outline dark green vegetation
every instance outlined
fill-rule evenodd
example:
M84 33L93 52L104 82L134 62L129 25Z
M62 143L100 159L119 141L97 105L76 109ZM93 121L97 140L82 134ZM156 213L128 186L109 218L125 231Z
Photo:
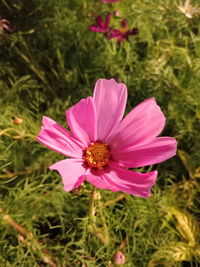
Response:
M12 34L4 32L0 35L0 204L0 266L12 267L59 266L63 267L84 266L113 266L112 260L115 252L120 248L126 256L126 267L183 266L200 266L199 228L198 219L199 214L200 142L200 13L189 20L177 7L178 1L164 0L126 0L112 5L103 3L99 0L36 0L32 1L18 0L11 1L1 0L0 5L0 14L1 18L10 20L15 30ZM44 114L66 126L64 111L82 98L92 94L95 81L99 78L111 78L111 76L127 84L129 91L128 110L132 109L136 104L149 97L154 96L168 119L163 135L174 136L178 141L178 156L158 165L159 177L150 199L145 199L99 190L101 197L96 203L97 207L96 220L99 227L107 224L109 235L109 245L104 245L92 232L88 219L89 196L91 189L89 184L85 184L80 192L65 193L62 189L61 179L57 172L48 170L48 166L64 157L49 150L35 141L35 137L40 130L41 118ZM93 24L95 15L101 15L115 10L121 11L121 17L113 19L112 24L119 25L122 18L127 18L128 26L139 28L139 35L130 37L130 41L118 45L115 40L109 41L103 35L89 31L88 27ZM13 120L16 116L23 119L22 124L15 124ZM119 201L107 202L115 199L121 196Z

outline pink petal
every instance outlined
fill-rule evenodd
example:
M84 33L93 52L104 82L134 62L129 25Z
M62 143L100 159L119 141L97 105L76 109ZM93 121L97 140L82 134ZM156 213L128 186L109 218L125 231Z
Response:
M64 159L54 164L49 167L52 170L57 170L60 174L62 176L62 180L64 185L64 190L68 191L68 192L80 186L86 177L84 174L86 170L84 166L84 162L83 160L73 159Z
M83 99L69 109L66 114L68 124L74 136L81 142L86 146L88 146L91 142L96 140L96 118L95 109L92 97L88 97L87 99Z
M112 30L112 31L109 36L109 39L112 39L118 37L122 35L120 31L116 29Z
M126 151L127 150L121 151L119 150L113 151L113 160L117 161L121 164L123 164L123 166L132 168L146 166L158 163L166 160L172 157L176 154L177 147L177 143L175 139L171 137L158 137L149 143L137 148L131 147Z
M99 79L96 83L94 91L94 99L97 115L97 119L98 123L97 128L97 139L100 141L107 141L108 137L112 135L115 130L119 125L124 113L127 97L127 86L122 83L116 83L114 79L107 80L105 79Z
M107 179L109 179L113 182L119 185L120 191L137 196L144 197L146 197L145 198L150 196L150 189L155 183L155 181L157 177L157 171L153 171L148 173L140 173L128 170L120 167L116 164L113 163L109 166L111 170L109 173L106 173Z
M122 33L118 30L113 30L108 37L110 39L117 38L118 43L120 43L125 39L127 39L127 37Z
M112 14L110 13L109 12L106 16L105 21L105 26L108 27L109 26Z
M118 41L117 39L118 43L121 43L124 39L128 40L128 38L127 38L123 35L119 35L118 37Z
M129 36L130 35L137 35L138 33L138 29L136 28L134 28L128 31Z
M127 24L126 19L125 19L121 21L121 26L122 28L126 28L127 26Z
M99 27L104 28L105 25L103 19L99 16L96 17L96 22Z
M38 135L36 139L39 142L53 150L66 156L77 158L82 158L82 155L83 145L77 140L63 127L50 118L44 116L42 120L43 125L42 126L41 130Z
M89 27L90 31L91 31L103 33L107 33L109 30L109 28L103 29L105 28L101 28L97 26L91 26Z
M160 108L156 103L154 98L149 98L138 105L130 112L128 114L122 121L119 126L118 131L112 140L109 140L113 148L121 148L125 149L127 147L131 146L135 148L150 142L153 139L160 134L164 126L165 122L165 117Z
M94 185L97 188L110 190L114 192L120 191L119 190L118 186L113 185L112 183L108 182L104 176L104 171L102 170L93 170L89 172L88 171L86 178L87 176L87 181Z
M157 177L157 171L155 171L147 173L139 173L124 169L115 164L111 163L107 169L99 171L96 171L96 174L87 175L87 180L95 186L102 189L108 189L114 192L120 191L133 195L143 197L145 198L150 196L150 189L154 184Z

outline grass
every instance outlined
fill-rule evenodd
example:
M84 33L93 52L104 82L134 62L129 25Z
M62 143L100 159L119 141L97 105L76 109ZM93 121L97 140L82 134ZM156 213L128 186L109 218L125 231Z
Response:
M114 266L113 256L119 249L126 255L126 267L183 266L200 266L199 228L199 215L200 139L199 135L200 103L199 85L200 81L200 12L190 20L178 9L179 1L123 0L115 4L107 4L97 0L55 0L32 1L28 5L26 0L5 1L0 2L0 18L10 20L14 28L13 34L3 31L0 35L0 156L0 260L1 266L25 267L34 266L89 266ZM95 223L105 231L105 224L109 237L109 244L104 245L94 233L88 215L91 186L86 182L79 191L68 193L63 190L60 176L55 172L48 169L49 165L64 157L49 150L34 140L40 129L42 116L47 115L66 127L65 111L82 98L91 95L97 79L112 77L128 85L129 95L127 112L144 99L154 96L168 119L163 135L174 136L178 141L179 152L176 157L158 165L159 177L156 185L153 189L151 198L145 199L97 189L99 199L95 201L96 212ZM95 23L95 16L116 11L120 11L120 17L112 17L111 24L115 27L119 27L121 20L126 17L129 28L137 27L140 33L119 45L115 40L107 40L103 34L88 31L89 26ZM13 122L16 117L24 119L20 125ZM196 7L199 2L194 0L190 3Z

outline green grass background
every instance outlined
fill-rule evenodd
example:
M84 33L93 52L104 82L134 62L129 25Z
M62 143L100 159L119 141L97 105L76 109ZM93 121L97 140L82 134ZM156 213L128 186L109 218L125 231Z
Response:
M11 21L14 28L13 34L3 32L0 36L0 192L0 266L18 266L22 267L53 266L45 260L44 256L53 257L52 262L61 267L74 266L90 267L97 266L114 266L113 255L119 249L126 255L126 267L183 266L200 266L199 227L198 218L199 214L200 142L200 13L188 20L177 7L180 2L171 0L124 0L115 4L106 4L98 0L15 0L11 1L3 0L0 3L0 17ZM57 172L48 170L49 165L64 157L44 147L34 140L39 131L43 114L66 126L65 111L82 98L92 94L95 82L100 78L114 78L127 84L129 96L127 112L144 99L154 96L167 118L167 124L162 134L175 137L178 142L179 155L158 165L159 176L150 199L143 199L127 195L119 201L111 203L103 209L105 221L109 229L110 241L108 246L103 245L89 230L88 212L90 189L90 184L85 184L81 191L69 193L62 190L61 179ZM119 10L121 17L113 17L111 23L114 27L118 27L122 19L126 17L129 28L138 27L139 35L130 37L130 41L117 44L116 40L107 40L102 34L88 31L89 26L94 23L96 15L102 15ZM101 195L96 208L118 197L121 193L97 190ZM24 237L13 227L8 218L13 220L33 235ZM101 212L97 209L96 220L99 225L103 225ZM23 118L23 123L18 125L13 123L13 117ZM198 0L194 1L190 4L198 5Z

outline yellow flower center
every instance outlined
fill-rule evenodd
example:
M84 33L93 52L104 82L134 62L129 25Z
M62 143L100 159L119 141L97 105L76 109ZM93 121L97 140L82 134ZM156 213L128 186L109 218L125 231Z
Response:
M122 27L118 30L124 35L127 33L128 29L127 27Z
M92 167L99 168L97 169L101 169L105 166L110 162L110 153L109 149L107 145L102 143L97 143L99 142L94 143L92 142L86 149L83 157L86 162Z
M191 8L189 7L185 7L185 12L190 12Z

